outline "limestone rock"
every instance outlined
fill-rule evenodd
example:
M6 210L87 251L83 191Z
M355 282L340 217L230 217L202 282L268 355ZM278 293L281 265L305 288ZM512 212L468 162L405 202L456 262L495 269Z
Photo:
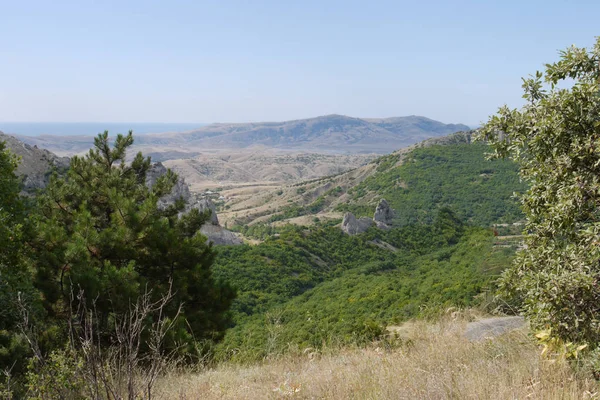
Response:
M177 199L182 198L186 203L186 207L184 211L185 212L189 211L192 196L190 192L189 188L184 179L180 177L170 193L162 197L158 202L158 207L163 209L174 203ZM162 163L158 162L153 164L147 172L146 177L146 185L151 188L156 182L158 178L167 172L167 168Z
M385 199L381 199L381 200L377 206L374 215L373 220L377 226L381 229L389 229L392 224L393 220L393 211Z
M179 178L171 193L159 199L159 207L167 207L175 202L177 199L182 198L187 203L182 213L186 213L195 208L202 212L209 210L211 211L210 223L205 223L199 231L206 236L210 242L216 245L235 245L242 244L242 240L234 233L220 226L217 213L215 206L209 198L198 198L191 193L188 186L182 178ZM151 188L155 183L158 178L167 172L167 168L162 163L154 163L147 174L146 183Z
M369 218L364 217L357 219L352 213L348 212L344 216L341 227L342 231L349 235L354 235L359 234L364 232L373 225L373 221Z
M464 334L467 339L472 342L476 342L495 337L507 332L524 327L528 324L522 316L510 316L506 317L496 317L484 319L467 324L466 330Z
M205 212L206 210L210 210L211 212L211 221L210 221L212 225L219 226L219 222L215 205L212 202L209 198L203 198L199 200L194 204L193 203L193 208L196 208L200 210L200 212Z
M243 243L241 239L234 233L218 225L210 224L207 223L202 226L200 230L208 239L211 242L215 245L238 245Z

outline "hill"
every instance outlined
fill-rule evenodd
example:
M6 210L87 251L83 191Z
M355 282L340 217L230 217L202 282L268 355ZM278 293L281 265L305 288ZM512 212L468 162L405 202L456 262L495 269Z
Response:
M472 142L473 132L468 131L438 138L433 138L378 158L366 165L334 176L324 177L261 192L246 193L238 189L224 190L223 195L232 198L222 211L222 220L231 224L249 225L270 223L283 224L288 222L305 225L312 224L315 218L326 220L340 220L348 210L358 216L372 216L379 199L385 198L396 212L394 220L399 225L420 222L430 222L437 209L447 206L454 210L461 219L480 226L488 226L492 224L514 222L522 218L518 202L513 197L513 192L526 190L518 176L518 168L514 163L504 160L487 161L485 156L487 149L485 144Z
M423 117L414 116L383 119L363 119L337 115L329 115L310 119L281 122L241 124L213 124L185 134L171 135L188 143L209 148L241 148L257 145L289 149L310 149L314 151L351 152L367 152L388 153L390 148L401 148L433 136L443 135L469 128L463 125L446 124ZM145 136L143 140L153 140Z
M66 157L60 157L50 151L27 144L12 136L0 132L0 141L6 142L8 149L20 157L21 161L17 169L17 174L23 178L23 189L27 192L32 192L38 189L44 188L48 183L50 175L53 169L63 170L69 167L69 159Z
M518 203L512 197L513 192L526 189L519 181L517 166L508 161L488 161L485 157L487 145L472 142L472 132L464 132L424 142L379 158L367 165L345 173L288 186L225 203L221 217L230 216L228 226L259 242L255 245L221 249L215 265L215 275L235 285L239 292L233 306L235 326L228 331L223 342L215 351L218 357L243 361L259 359L274 351L283 352L291 346L318 348L332 343L357 344L367 342L381 335L383 327L452 306L467 307L476 303L477 296L486 291L494 291L494 280L510 262L519 240L502 242L495 237L490 225L503 223L514 232L512 224L522 219ZM396 212L388 230L370 227L366 232L351 236L342 232L339 223L344 212L372 216L376 204L384 196Z
M271 148L301 150L321 153L325 152L346 153L388 153L391 149L404 147L429 138L469 129L466 125L458 124L446 124L423 117L415 116L375 119L364 119L338 115L328 115L309 119L279 122L244 123L232 124L222 123L212 124L189 132L140 135L136 137L136 147L141 148L145 153L161 151L195 152L210 149L239 149L259 146ZM46 136L22 137L25 142L43 147L60 154L70 155L85 151L89 148L91 141L88 137L74 136Z

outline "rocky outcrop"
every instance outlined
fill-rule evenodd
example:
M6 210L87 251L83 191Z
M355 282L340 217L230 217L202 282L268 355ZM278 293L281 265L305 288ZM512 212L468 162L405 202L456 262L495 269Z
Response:
M527 324L526 320L521 316L508 316L506 317L496 317L484 319L478 321L470 322L467 326L464 335L470 342L476 342L495 337L513 330L525 327Z
M24 194L33 194L37 190L46 187L49 181L52 171L56 171L63 174L69 167L69 157L60 157L49 151L25 143L12 136L0 132L0 142L5 142L7 148L21 159L15 173L23 179L23 190Z
M341 227L342 231L349 235L354 235L362 233L368 230L375 222L369 218L363 217L357 219L352 213L348 212L344 216Z
M349 235L356 235L367 231L373 225L380 229L390 229L393 222L393 218L394 214L393 211L386 200L382 199L377 206L374 215L373 219L362 217L357 219L351 212L345 213L341 226L342 231Z
M379 203L376 208L373 219L378 228L383 229L389 229L392 224L393 220L393 211L385 199L381 199Z
M209 198L202 198L196 202L192 207L197 208L202 212L209 210L211 211L211 219L210 224L216 226L220 226L215 205L212 202Z
M194 203L191 207L198 208L202 213L209 209L211 212L211 219L209 223L205 223L200 229L201 233L207 237L209 241L216 245L238 245L244 242L234 233L220 226L215 205L212 202L209 198L202 198Z
M241 239L234 233L224 228L219 225L215 225L208 223L202 226L200 230L208 239L211 242L215 245L238 245L243 243Z
M186 204L185 212L189 211L192 207L192 196L188 186L184 179L180 178L172 189L171 193L162 197L158 202L158 207L162 209L176 202L175 201L182 197ZM158 162L153 164L147 172L146 177L146 185L151 188L156 182L159 177L167 173L167 168L162 163Z
M200 198L190 192L189 188L184 179L180 178L177 182L170 194L162 197L159 201L159 207L166 207L181 198L185 201L186 205L182 213L186 213L195 208L202 212L209 210L211 211L210 222L204 224L200 229L201 233L207 237L209 241L216 245L235 245L242 244L242 240L234 233L220 226L217 213L215 206L209 198ZM159 177L167 172L167 168L161 163L154 163L146 175L146 184L151 187Z

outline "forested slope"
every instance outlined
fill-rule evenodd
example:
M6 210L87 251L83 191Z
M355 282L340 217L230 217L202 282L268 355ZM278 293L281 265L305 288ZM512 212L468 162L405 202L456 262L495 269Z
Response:
M494 290L496 277L511 261L518 241L499 246L491 224L517 222L523 217L512 193L526 189L519 179L516 166L509 161L486 161L487 145L470 142L470 135L455 135L445 139L382 157L370 165L371 171L358 182L344 186L334 184L344 181L339 176L326 179L315 186L296 186L301 196L311 196L311 192L321 194L306 205L291 205L265 222L239 226L239 231L263 241L258 245L233 248L221 248L215 264L215 275L233 284L239 291L232 308L234 324L216 350L219 357L252 360L291 346L319 347L327 343L361 343L382 335L386 326L455 306L463 307L475 304L478 293ZM375 200L386 198L396 212L391 230L370 229L357 237L344 234L334 220L315 220L311 226L280 225L286 216L303 215L319 218L323 210L351 211L359 215L372 216Z

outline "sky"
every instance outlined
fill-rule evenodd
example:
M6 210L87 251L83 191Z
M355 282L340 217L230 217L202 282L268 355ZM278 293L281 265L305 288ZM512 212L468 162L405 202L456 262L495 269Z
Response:
M190 123L275 121L305 118L335 113L358 117L381 117L421 115L448 123L478 125L505 103L514 108L521 104L521 79L558 58L558 51L573 44L589 48L600 33L598 1L521 0L489 1L375 1L282 0L214 1L107 1L28 1L0 0L0 121L49 122L173 122Z

